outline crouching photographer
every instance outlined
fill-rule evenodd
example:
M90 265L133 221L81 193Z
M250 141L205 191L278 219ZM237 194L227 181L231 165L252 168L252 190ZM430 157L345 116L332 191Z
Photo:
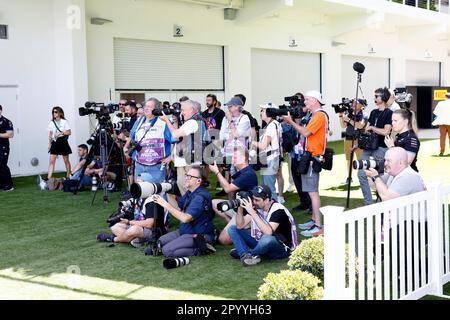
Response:
M273 200L270 188L264 185L254 188L251 193L252 197L239 200L240 204L236 217L236 225L229 228L228 232L235 246L235 250L230 253L234 258L239 259L244 266L249 266L257 264L261 261L261 255L272 259L283 259L288 257L291 251L295 249L297 245L297 240L296 225L294 219L287 208ZM244 229L245 226L251 222L251 230Z
M188 191L177 201L178 208L171 205L159 195L152 196L153 201L165 209L175 218L181 222L178 229L159 238L158 245L161 249L164 256L172 258L192 256L210 253L215 251L213 246L215 235L215 229L213 222L212 199L208 192L201 184L206 180L202 168L198 167L193 167L187 171L185 178L185 187Z

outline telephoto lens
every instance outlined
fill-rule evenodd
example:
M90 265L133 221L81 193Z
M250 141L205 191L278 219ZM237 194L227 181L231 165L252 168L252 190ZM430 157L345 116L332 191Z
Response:
M168 269L172 269L184 266L190 263L190 261L188 257L183 257L181 258L169 258L164 260L163 263L164 268Z
M353 163L353 168L356 170L366 170L370 168L377 169L377 171L379 167L379 163L373 158L371 158L367 160L354 160Z
M238 208L239 207L241 202L240 201L239 199L234 199L236 200L224 201L217 204L217 209L221 212L225 212L229 210Z

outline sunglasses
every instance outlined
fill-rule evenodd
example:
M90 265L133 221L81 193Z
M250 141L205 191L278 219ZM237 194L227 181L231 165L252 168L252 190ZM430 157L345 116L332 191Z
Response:
M119 106L127 106L128 104L119 103Z
M54 109L53 113L59 113L59 111L55 110Z

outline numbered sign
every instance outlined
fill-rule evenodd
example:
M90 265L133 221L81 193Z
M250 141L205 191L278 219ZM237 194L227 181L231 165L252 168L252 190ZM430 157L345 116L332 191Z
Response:
M174 26L174 31L173 33L174 37L181 37L185 36L183 34L183 30L181 26L175 25Z

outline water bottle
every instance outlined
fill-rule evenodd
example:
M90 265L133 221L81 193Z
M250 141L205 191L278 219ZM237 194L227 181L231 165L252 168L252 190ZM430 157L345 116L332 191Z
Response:
M166 168L164 163L163 163L160 168L160 171L165 171Z
M94 175L92 179L92 190L93 192L97 191L97 179L95 175Z

